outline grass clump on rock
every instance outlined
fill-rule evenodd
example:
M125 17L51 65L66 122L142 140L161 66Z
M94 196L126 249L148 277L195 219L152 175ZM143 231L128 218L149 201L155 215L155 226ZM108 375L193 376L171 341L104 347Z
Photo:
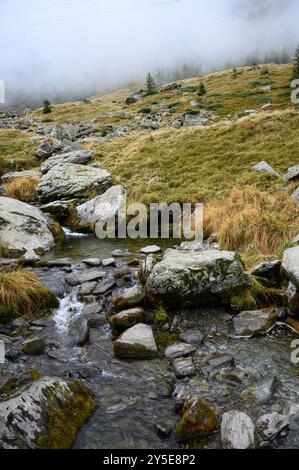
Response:
M37 277L33 272L21 269L14 271L10 271L0 274L0 322L5 322L24 315L33 315L50 308L54 308L58 306L57 298L45 287L39 282Z
M9 182L4 185L5 193L7 197L13 198L27 203L29 202L33 202L37 200L37 193L36 189L39 182L39 178L31 177L26 177L22 178L19 178Z

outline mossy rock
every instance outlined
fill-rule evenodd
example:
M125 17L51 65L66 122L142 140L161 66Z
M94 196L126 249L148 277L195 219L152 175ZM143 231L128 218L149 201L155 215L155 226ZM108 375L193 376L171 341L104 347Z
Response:
M176 440L180 443L191 442L199 439L208 435L216 430L218 426L218 418L216 414L208 405L198 399L190 405L186 405L183 411L183 415L177 427L176 432Z

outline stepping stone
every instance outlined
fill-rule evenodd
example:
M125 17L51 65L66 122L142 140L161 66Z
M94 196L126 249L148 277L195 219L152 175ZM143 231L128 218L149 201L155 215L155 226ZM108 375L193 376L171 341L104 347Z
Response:
M173 359L190 355L196 351L195 347L189 344L183 343L176 343L166 348L165 353L166 358L169 359Z

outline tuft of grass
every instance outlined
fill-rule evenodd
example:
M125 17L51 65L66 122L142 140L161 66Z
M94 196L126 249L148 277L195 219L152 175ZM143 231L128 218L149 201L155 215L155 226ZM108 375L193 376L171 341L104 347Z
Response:
M281 305L282 299L278 291L272 288L268 288L263 286L257 279L251 276L251 280L252 282L251 287L247 288L231 298L231 303L234 308L238 311L251 310L255 310L269 307L275 305Z
M160 304L155 313L155 319L157 323L164 323L168 320L168 316L167 312L162 304Z
M207 235L217 231L218 237L221 248L241 252L255 251L257 250L263 255L269 256L281 253L287 244L295 235L298 229L299 213L299 209L295 202L285 193L280 193L273 195L259 190L254 186L241 189L236 189L232 191L229 197L220 203L214 202L207 205L205 213L205 220L204 227Z
M48 289L41 285L36 275L29 271L20 269L16 271L10 271L0 274L0 321L3 322L25 315L39 314L46 309L57 307L58 303L57 298Z
M33 202L38 200L36 188L40 181L40 179L35 177L25 177L23 178L19 178L5 184L4 187L6 195L11 198L17 199L24 202Z
M10 253L9 249L6 245L0 244L0 257L7 258L9 258L10 257Z

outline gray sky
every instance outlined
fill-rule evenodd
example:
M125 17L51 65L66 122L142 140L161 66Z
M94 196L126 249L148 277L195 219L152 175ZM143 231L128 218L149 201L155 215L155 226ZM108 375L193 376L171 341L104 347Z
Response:
M68 96L73 93L82 94L105 88L112 88L130 80L140 79L149 71L161 66L172 66L183 62L201 64L206 68L223 65L228 61L236 61L257 49L262 53L285 46L291 50L299 40L298 26L299 12L299 0L64 0L0 0L0 41L1 45L0 78L5 80L7 95L10 99L20 95L41 99Z

